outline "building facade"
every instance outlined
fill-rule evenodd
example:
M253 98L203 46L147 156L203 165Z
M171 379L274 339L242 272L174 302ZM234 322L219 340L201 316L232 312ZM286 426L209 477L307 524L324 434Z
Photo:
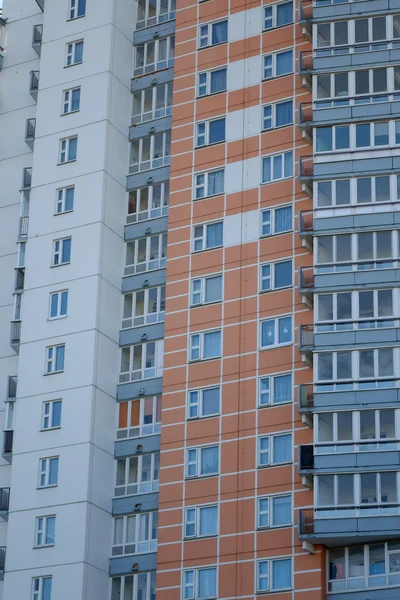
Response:
M400 221L396 216L400 189L400 0L282 0L4 0L0 31L0 121L4 127L0 151L0 391L5 402L0 411L3 434L0 468L0 600L223 600L397 600L400 596L400 530L399 293Z

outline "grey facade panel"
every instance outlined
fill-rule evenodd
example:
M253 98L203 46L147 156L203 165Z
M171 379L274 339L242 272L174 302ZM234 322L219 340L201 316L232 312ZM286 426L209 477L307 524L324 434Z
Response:
M156 72L132 79L131 87L131 91L135 92L146 89L154 85L161 85L173 81L174 73L173 67L170 67Z
M117 385L117 401L121 401L133 399L143 396L161 395L162 391L162 377L151 379Z
M400 537L400 516L385 515L385 516L356 517L326 518L315 519L314 524L314 536L311 535L313 543L321 543L328 547L336 547L351 544L364 543L388 539L394 539Z
M374 0L367 0L369 1L358 2L330 4L313 7L313 20L318 21L323 21L339 19L343 19L347 17L365 17L375 15L386 14L400 9L400 0L380 0L377 2Z
M318 392L314 394L314 412L328 410L337 410L341 408L355 409L364 408L396 407L400 406L400 388L386 388L383 394L381 389L345 391L325 392Z
M372 119L377 120L386 119L400 116L400 102L381 102L350 106L341 106L317 109L313 111L313 122L314 126L325 125L336 123L349 123L360 120L368 120Z
M156 570L157 557L157 553L148 553L150 554L132 555L125 557L116 557L110 559L109 569L110 576L129 574L140 572L147 572ZM137 563L137 567L133 572L133 565Z
M116 459L124 457L156 452L160 450L160 435L152 435L143 437L126 440L119 440L115 442L115 448L114 455ZM138 453L137 449L138 444L142 446L142 450Z
M361 346L366 347L370 346L375 347L389 346L396 344L400 341L400 332L399 328L380 328L374 329L362 329L354 331L343 331L320 333L314 333L314 342L316 351L324 349L336 347L345 348L356 346Z
M136 291L141 289L145 287L153 287L161 285L166 283L166 269L161 269L134 275L123 278L122 283L122 292L124 293ZM146 281L148 283L144 285Z
M144 221L139 221L133 224L127 225L125 226L124 235L124 240L129 241L144 237L146 235L152 235L160 233L166 232L168 228L168 216L163 216L161 217L152 219Z
M314 454L314 467L316 476L320 472L354 472L358 470L373 470L380 469L378 471L398 469L400 464L400 452L396 451L375 451L371 452L357 452L326 454Z
M327 593L326 600L336 600L340 597L340 600L398 600L400 597L400 587L395 587L393 588L388 588L372 590L363 590L342 592L338 595L339 594L333 594Z
M156 491L152 493L144 494L140 494L132 496L126 496L118 498L114 498L112 502L112 512L113 516L118 516L127 514L131 514L135 512L135 505L141 504L139 512L143 512L156 510L158 507L159 495Z
M355 289L361 285L365 288L375 288L395 286L400 283L400 273L398 269L393 268L381 269L360 271L336 273L315 274L315 293L330 290L342 291L345 289Z
M399 214L392 212L374 212L374 213L324 218L324 217L314 219L314 232L316 235L330 233L334 233L338 231L348 231L352 233L354 229L372 229L370 230L390 228L391 229L400 227L400 223Z
M120 333L119 342L120 346L125 346L130 345L141 342L142 335L146 335L146 341L152 341L156 340L163 339L164 335L164 323L162 322L160 323L156 323L119 331Z
M165 132L171 130L172 126L172 116L167 116L162 118L154 120L149 121L131 126L129 130L129 140L134 141L152 134Z
M400 51L396 49L379 50L375 49L368 52L360 52L343 54L330 56L315 56L313 63L313 72L331 72L345 70L353 70L359 68L389 66L394 62L398 62L400 58Z
M149 170L139 173L132 174L127 176L127 191L134 190L148 185L151 183L161 183L169 180L170 174L170 166L165 166L154 169Z
M158 38L162 38L171 35L175 32L176 25L175 20L171 20L148 27L134 31L133 38L133 43L135 46L140 45Z
M346 175L355 177L359 175L369 175L389 173L400 169L400 157L377 157L357 160L321 162L314 162L314 179L325 179L334 178Z

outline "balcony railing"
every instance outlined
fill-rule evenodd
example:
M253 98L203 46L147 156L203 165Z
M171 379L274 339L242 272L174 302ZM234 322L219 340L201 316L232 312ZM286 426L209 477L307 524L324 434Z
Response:
M40 72L38 71L31 71L30 73L30 77L29 90L32 96L36 96L38 91L39 85L39 76Z
M299 176L300 180L308 180L313 178L314 173L314 169L313 156L300 156L299 159Z
M16 398L17 388L17 376L9 376L8 378L7 395L7 399L11 400Z
M25 268L21 267L23 268L16 268L15 271L15 284L14 291L17 292L21 292L25 289L24 288Z
M306 21L311 19L313 15L313 4L312 0L302 0L300 3L300 21Z
M0 580L3 580L4 578L5 565L6 555L6 548L7 547L3 546L1 547L0 548Z
M13 437L14 431L12 430L6 430L4 431L3 432L3 455L8 455L12 454L13 446Z
M22 241L26 240L28 233L29 217L25 216L21 217L20 217L19 223L18 240Z
M12 321L11 324L10 345L13 346L18 346L20 343L21 325L21 321L17 320L19 321Z
M24 168L23 171L22 185L22 189L28 189L31 187L32 173L32 168L30 167L28 168Z
M28 141L32 141L35 139L36 119L34 118L30 118L26 120L26 122L25 141L28 142Z
M40 25L34 25L33 27L32 42L32 46L36 53L40 56L41 52L42 38L43 29L43 25L39 24Z
M0 488L0 512L8 512L9 508L9 506L10 488ZM1 565L0 563L0 567L1 569Z
M314 407L314 388L313 384L302 384L298 386L298 407L299 411L306 410L310 409Z
M314 448L312 444L307 445L303 445L299 446L298 450L299 454L298 459L298 468L299 472L310 471L314 469Z
M301 103L299 106L299 124L300 126L313 121L313 104L311 103Z
M299 511L298 528L298 532L300 536L308 536L314 534L314 509L300 509Z
M43 13L44 9L45 0L36 0L36 1L37 4Z
M314 347L314 325L310 324L311 325L299 325L299 336L298 341L299 351L302 352L312 351Z
M314 267L300 267L299 272L299 287L300 291L304 291L308 290L310 291L314 289Z
M313 68L313 53L312 53L308 51L304 52L300 52L299 55L299 70L300 74L309 73Z
M300 235L308 234L313 231L313 211L301 211L299 214L299 231Z

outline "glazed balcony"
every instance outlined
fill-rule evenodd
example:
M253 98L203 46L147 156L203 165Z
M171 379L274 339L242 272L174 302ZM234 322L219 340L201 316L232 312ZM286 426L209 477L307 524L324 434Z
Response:
M35 51L40 58L41 52L42 41L43 29L43 24L33 25L32 42L32 47Z

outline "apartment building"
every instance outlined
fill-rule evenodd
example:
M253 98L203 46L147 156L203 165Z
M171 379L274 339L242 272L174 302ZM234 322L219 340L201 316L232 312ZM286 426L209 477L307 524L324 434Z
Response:
M400 187L400 0L280 0L4 0L0 29L0 176L0 377L2 444L0 463L0 600L255 600L396 600L400 597L399 352L400 299L397 269L400 258L400 220L396 217Z

